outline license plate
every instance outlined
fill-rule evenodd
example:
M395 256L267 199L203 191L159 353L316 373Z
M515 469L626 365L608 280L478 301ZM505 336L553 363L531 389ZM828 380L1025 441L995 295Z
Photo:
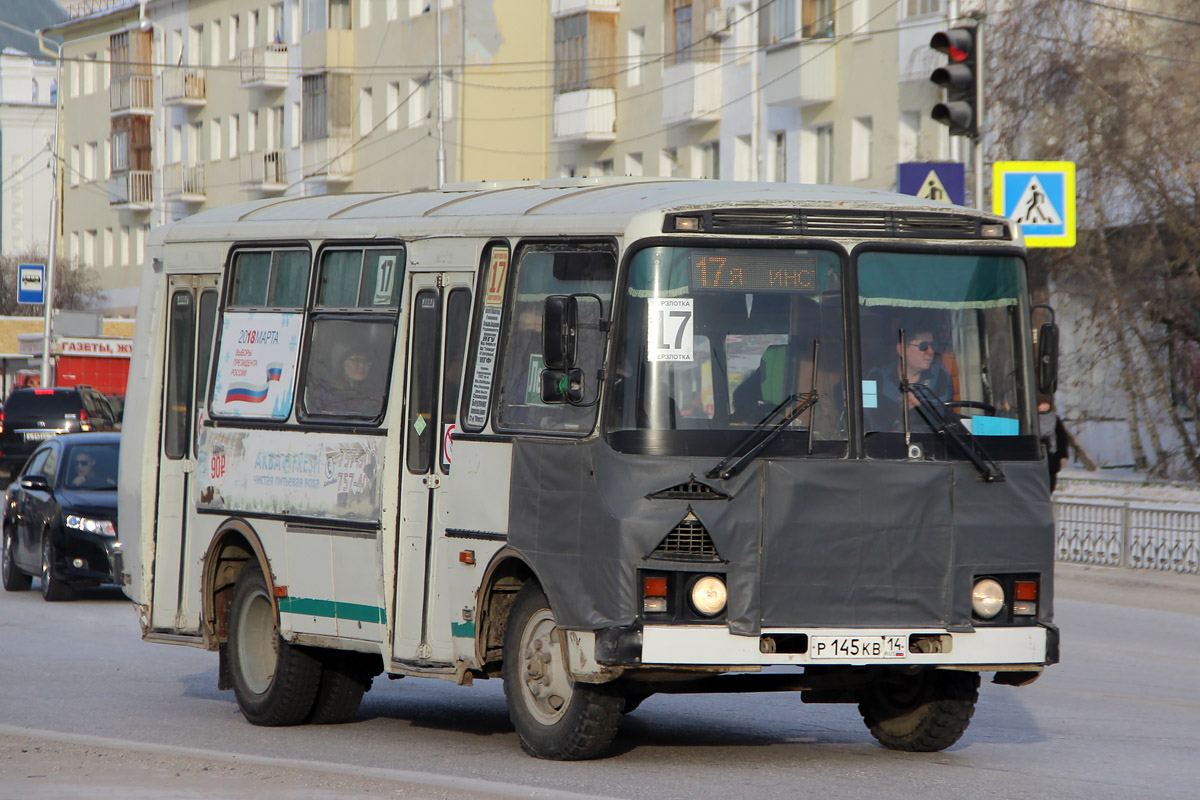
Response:
M24 433L24 437L25 441L43 441L47 440L59 432L56 430L47 430L45 431L28 431Z
M812 659L881 658L902 659L907 657L907 637L886 635L852 637L819 635L810 637L809 646L809 654Z

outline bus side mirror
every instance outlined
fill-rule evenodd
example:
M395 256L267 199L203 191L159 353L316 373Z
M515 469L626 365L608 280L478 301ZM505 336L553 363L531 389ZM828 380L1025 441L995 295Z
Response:
M548 370L554 371L569 370L576 366L576 355L578 332L578 313L577 302L575 296L555 295L546 298L543 316L543 344L542 353L545 366Z
M1052 395L1057 391L1058 373L1059 333L1058 326L1051 321L1041 326L1038 339L1038 361L1037 370L1038 390L1043 394Z

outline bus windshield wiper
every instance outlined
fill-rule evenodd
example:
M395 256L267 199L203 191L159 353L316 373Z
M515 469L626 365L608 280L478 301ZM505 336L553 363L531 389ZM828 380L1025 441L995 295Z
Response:
M985 482L1005 482L1005 474L980 445L977 439L960 424L947 418L943 406L924 384L905 382L900 387L902 391L913 395L918 401L917 410L925 421L935 432L944 434L953 441L974 465Z
M803 394L792 394L766 415L729 455L706 473L706 477L713 478L727 479L737 474L783 431L786 427L804 412L816 404L819 398L816 391ZM782 413L783 417L773 424L771 423Z

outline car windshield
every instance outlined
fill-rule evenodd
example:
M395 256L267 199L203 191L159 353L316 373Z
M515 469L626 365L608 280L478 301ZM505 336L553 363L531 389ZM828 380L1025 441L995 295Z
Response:
M868 456L903 457L903 452L894 446L906 433L933 436L929 403L922 408L902 385L921 385L920 394L989 449L1010 450L1014 444L1036 433L1023 348L1027 346L1022 334L1028 327L1022 302L1026 292L1023 263L1016 257L870 251L858 256L860 343L863 367L862 398L864 428Z
M76 444L68 449L60 471L60 484L66 488L86 490L115 490L117 485L118 453L118 443Z
M816 391L820 401L794 419L771 445L774 453L845 454L846 427L840 257L835 252L813 249L651 247L637 252L631 261L617 346L616 367L607 410L607 430L611 443L620 450L723 456L786 399Z

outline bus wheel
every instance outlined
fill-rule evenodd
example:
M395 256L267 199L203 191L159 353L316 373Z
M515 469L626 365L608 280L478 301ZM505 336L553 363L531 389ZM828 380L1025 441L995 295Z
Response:
M15 546L15 533L11 526L6 526L3 531L2 552L0 563L0 572L2 576L4 589L8 591L24 591L30 588L32 581L32 577L20 571L15 562L14 550Z
M260 567L256 563L245 566L237 579L231 601L229 627L229 661L234 691L240 710L250 723L265 726L286 726L305 722L313 707L321 676L321 664L308 650L287 644L279 635L273 600Z
M362 666L357 654L329 650L322 653L323 664L318 692L311 712L307 721L313 724L340 724L350 721L356 713L366 692L372 683L372 677Z
M617 732L624 698L606 686L574 683L569 676L553 611L539 586L530 581L518 593L508 620L504 646L503 670L504 688L510 716L524 750L535 757L556 760L581 760L598 757L609 747Z
M858 692L859 710L872 735L887 749L915 752L935 752L945 749L959 740L968 727L978 698L979 673L928 669L914 674L891 673Z

